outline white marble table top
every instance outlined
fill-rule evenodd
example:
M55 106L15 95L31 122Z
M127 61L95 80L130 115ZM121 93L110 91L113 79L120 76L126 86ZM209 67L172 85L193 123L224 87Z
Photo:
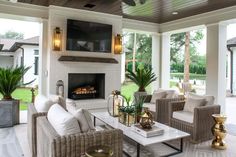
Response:
M177 139L183 138L189 136L191 135L187 133L176 129L160 123L156 122L154 124L160 128L164 129L164 134L162 135L146 138L132 131L131 127L128 127L118 122L118 119L119 118L110 116L108 112L95 112L90 114L98 119L109 125L114 128L119 129L123 131L123 134L140 144L144 146L150 145L152 144L164 142Z

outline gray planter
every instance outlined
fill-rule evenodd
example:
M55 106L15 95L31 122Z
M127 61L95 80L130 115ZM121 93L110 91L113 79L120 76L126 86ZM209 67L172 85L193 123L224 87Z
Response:
M134 97L146 96L147 94L147 92L138 92L138 91L134 93Z
M17 124L19 124L19 100L0 100L0 128L9 127L11 127Z

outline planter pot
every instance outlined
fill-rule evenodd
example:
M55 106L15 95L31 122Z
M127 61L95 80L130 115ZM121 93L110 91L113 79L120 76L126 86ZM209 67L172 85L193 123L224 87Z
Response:
M120 112L119 121L121 123L125 125L130 127L131 125L135 123L135 115L134 114L130 114L122 112Z
M1 100L0 103L0 128L9 127L11 127L17 124L19 124L19 100Z
M134 97L146 96L147 94L147 92L135 92L134 95Z

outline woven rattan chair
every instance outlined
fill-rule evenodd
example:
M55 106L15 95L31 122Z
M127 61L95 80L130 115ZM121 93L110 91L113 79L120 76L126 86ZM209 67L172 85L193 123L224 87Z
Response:
M123 135L122 131L118 129L114 129L84 133L73 134L64 136L59 135L48 121L45 115L42 117L38 117L37 121L37 153L38 157L80 157L84 155L88 147L99 145L105 145L110 146L113 152L113 157L121 157L123 156L122 152L123 148Z
M176 118L173 118L173 112L178 111L183 111L185 103L185 101L181 101L177 102L170 102L170 107L169 111L170 119L170 125L175 128L191 134L191 142L196 143L202 142L203 141L210 140L213 136L211 132L211 128L214 124L214 121L212 117L212 114L216 114L220 113L220 106L218 105L211 105L198 107L194 108L194 113L192 113L193 122L191 123L187 121L187 117L185 120L181 120Z

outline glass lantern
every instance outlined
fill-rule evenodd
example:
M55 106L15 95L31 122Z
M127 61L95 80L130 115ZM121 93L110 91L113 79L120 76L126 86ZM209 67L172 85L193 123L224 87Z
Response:
M108 98L108 111L110 115L114 117L118 117L119 115L119 107L122 106L123 106L124 102L124 100L122 96L120 95L120 91L114 90L116 91L112 91L112 93Z
M141 125L143 129L151 129L154 124L153 120L153 116L151 112L150 112L148 108L145 107L144 109L144 113L141 117L140 124Z

